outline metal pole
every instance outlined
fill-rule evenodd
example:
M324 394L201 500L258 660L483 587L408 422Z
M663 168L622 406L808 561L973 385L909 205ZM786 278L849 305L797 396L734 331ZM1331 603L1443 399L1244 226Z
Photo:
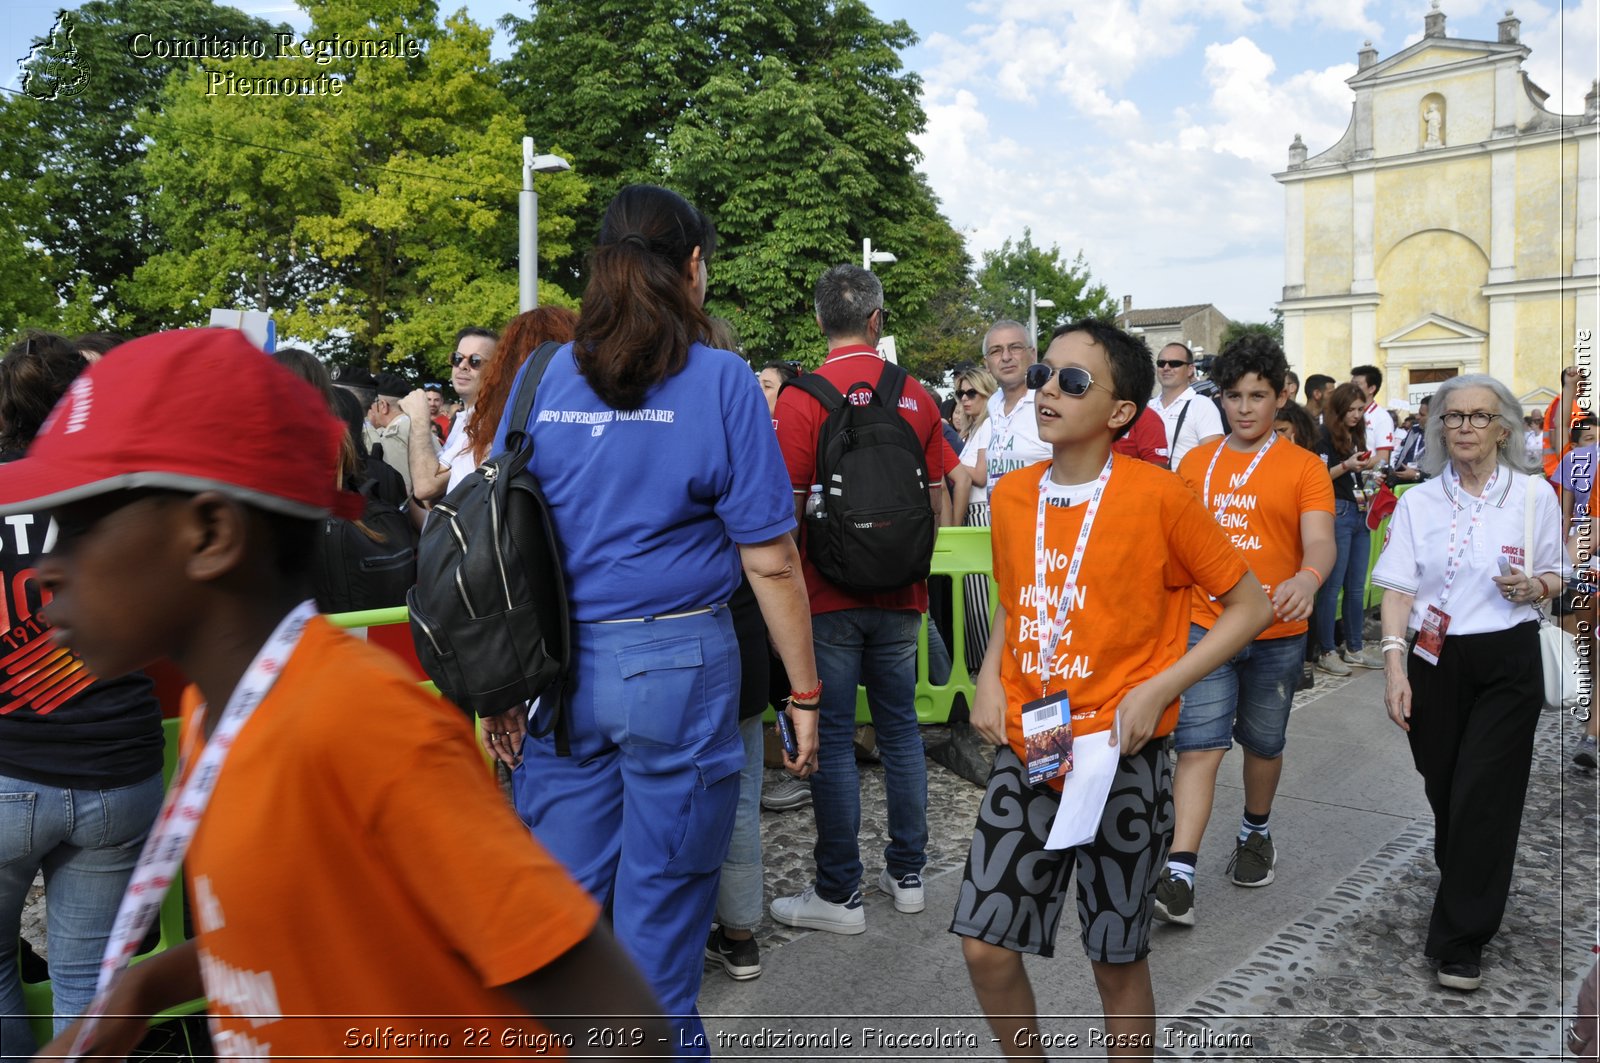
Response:
M1029 348L1036 348L1038 331L1037 327L1036 302L1036 293L1034 288L1030 287L1028 291L1029 307Z
M519 310L525 312L537 308L537 199L533 183L534 140L530 137L523 137L523 184L519 199Z
M864 270L871 271L871 242L870 238L863 238L863 256L862 261Z

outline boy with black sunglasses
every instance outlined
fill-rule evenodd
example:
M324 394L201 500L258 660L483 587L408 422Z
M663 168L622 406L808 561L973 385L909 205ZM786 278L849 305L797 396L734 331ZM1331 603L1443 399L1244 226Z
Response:
M1257 581L1197 498L1169 473L1111 451L1144 407L1154 384L1150 352L1142 341L1102 322L1084 321L1058 328L1042 363L1029 367L1027 383L1035 390L1039 438L1052 447L1052 458L1001 479L992 498L993 567L1000 593L988 649L978 675L972 722L978 733L999 746L980 813L951 930L959 935L976 994L1007 1057L1043 1058L1035 1001L1020 953L1052 954L1056 926L1074 868L1082 936L1104 1007L1103 1042L1110 1056L1152 1058L1155 1044L1154 999L1147 960L1156 879L1172 837L1171 771L1165 738L1175 726L1181 691L1245 646L1271 619L1271 606ZM1209 636L1185 654L1191 589L1215 595L1223 609Z

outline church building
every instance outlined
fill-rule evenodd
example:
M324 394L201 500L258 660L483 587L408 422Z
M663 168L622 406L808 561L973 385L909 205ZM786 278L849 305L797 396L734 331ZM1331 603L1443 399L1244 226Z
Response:
M1273 176L1284 186L1286 202L1284 345L1292 365L1304 375L1323 372L1343 382L1354 365L1375 364L1386 374L1380 402L1415 401L1451 376L1484 371L1504 381L1530 410L1554 395L1562 366L1575 363L1594 367L1597 323L1597 178L1600 83L1589 91L1581 116L1546 110L1547 95L1521 70L1530 50L1519 41L1520 21L1508 10L1493 41L1447 37L1439 0L1433 0L1422 39L1384 60L1367 41L1349 84L1354 93L1352 121L1339 142L1312 157L1298 134L1290 147L1288 169Z

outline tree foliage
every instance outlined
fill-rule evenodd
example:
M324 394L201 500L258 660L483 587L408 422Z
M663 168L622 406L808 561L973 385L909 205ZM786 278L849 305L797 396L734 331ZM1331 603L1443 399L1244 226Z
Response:
M925 180L914 171L920 155L911 138L925 126L919 77L904 70L898 53L916 40L907 23L879 21L861 0L543 0L529 20L511 20L518 47L508 65L515 99L545 128L540 138L566 144L576 168L592 180L595 194L579 218L580 233L595 234L604 205L620 186L633 181L661 182L685 194L714 219L722 245L712 266L709 309L733 322L753 359L798 358L815 363L824 351L811 306L816 278L829 265L858 260L864 236L899 256L896 264L879 267L904 357L915 363L914 345L904 341L926 327L936 295L961 285L969 267L960 237L943 217ZM574 255L563 274L576 282L580 261Z
M1025 229L1022 238L1014 243L1008 238L998 250L986 252L976 278L978 312L986 323L1004 317L1027 323L1029 316L1029 289L1034 289L1036 299L1053 301L1055 307L1039 308L1037 316L1042 338L1060 324L1087 318L1113 319L1117 306L1104 285L1091 281L1090 271L1081 251L1071 260L1066 260L1057 244L1045 250L1034 244L1030 229Z
M152 140L145 170L155 217L171 235L172 247L140 266L131 287L135 298L170 321L197 320L210 305L273 308L281 334L310 341L337 358L377 364L417 356L442 371L453 333L464 324L499 325L517 312L517 212L523 121L504 94L489 59L490 32L459 13L439 22L432 0L324 0L310 5L310 38L410 36L423 42L417 57L337 59L323 66L307 58L240 58L175 73L162 93L161 108L142 117L138 129ZM571 251L572 211L585 197L586 183L576 174L539 176L541 257L552 262ZM210 95L214 73L248 79L331 76L343 86L338 95ZM542 298L563 302L559 288L546 286Z
M1226 349L1231 342L1246 335L1264 335L1271 339L1281 347L1283 343L1283 319L1281 311L1274 310L1272 322L1253 322L1231 321L1223 330L1218 348L1219 352Z
M113 325L137 332L155 328L160 321L124 301L119 290L140 264L166 246L164 232L151 216L140 174L146 147L134 123L136 112L159 107L158 92L169 73L193 61L163 58L132 38L142 30L162 39L265 37L284 28L207 0L90 0L59 18L49 34L37 39L21 71L25 92L0 99L0 313L0 329L28 323L62 324L55 317L61 304L70 307L70 325Z

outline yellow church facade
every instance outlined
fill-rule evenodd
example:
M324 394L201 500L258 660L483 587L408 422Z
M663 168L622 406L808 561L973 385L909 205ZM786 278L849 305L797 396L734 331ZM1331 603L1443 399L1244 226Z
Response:
M1593 365L1597 320L1597 164L1600 160L1600 87L1590 90L1583 115L1558 114L1545 108L1546 95L1520 69L1530 50L1519 41L1519 22L1508 10L1494 42L1450 38L1435 0L1421 40L1381 62L1369 41L1359 54L1352 122L1338 143L1314 157L1296 135L1286 171L1275 175L1286 196L1284 346L1292 365L1304 375L1323 372L1342 382L1354 365L1375 364L1386 374L1380 402L1415 401L1452 375L1486 371L1503 380L1530 410L1553 396L1563 365Z

